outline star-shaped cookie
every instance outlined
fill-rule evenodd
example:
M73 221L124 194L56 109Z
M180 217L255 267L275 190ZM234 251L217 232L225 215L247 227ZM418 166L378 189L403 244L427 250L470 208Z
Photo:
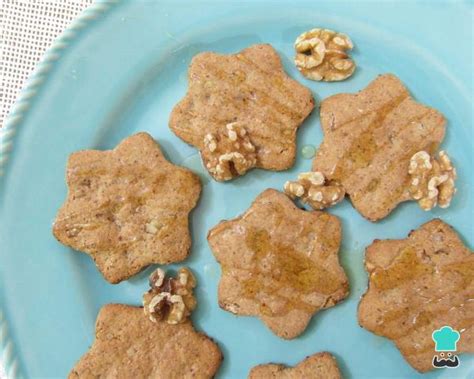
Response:
M218 180L227 180L243 173L253 167L257 167L272 170L283 170L292 166L295 158L297 129L314 108L314 100L309 89L287 76L275 49L267 44L252 46L232 55L223 55L211 52L204 52L194 57L189 68L189 88L187 94L174 108L170 117L169 125L173 132L186 142L199 149L207 169ZM228 129L237 126L243 132L235 134Z
M115 149L108 151L85 150L73 153L70 157L67 166L67 182L69 189L67 199L58 213L53 228L53 233L60 242L77 250L91 255L100 271L108 282L116 283L128 278L151 264L158 263L163 264L180 261L187 257L191 242L188 226L188 214L195 206L200 195L201 187L198 177L189 170L172 164L168 162L151 136L145 133L139 133L123 140Z
M416 152L423 151L433 154L443 140L445 131L445 119L438 111L423 105L412 99L407 89L395 75L387 74L378 77L363 90L356 94L340 94L332 96L322 101L320 115L324 138L313 163L313 171L322 172L327 180L340 183L350 197L353 205L363 216L373 222L386 217L399 203L411 199L408 189L410 182L408 170L410 159Z
M313 315L322 309L331 307L348 296L348 281L343 269L339 263L338 257L341 235L340 223L337 217L324 212L316 211L310 212L298 209L287 196L273 189L268 189L258 196L248 210L242 215L232 220L222 222L209 231L208 238L209 244L217 260L222 265L222 275L218 292L219 305L224 309L238 315L257 316L277 335L286 339L291 339L302 333Z
M195 331L190 321L181 324L171 325L165 322L152 323L145 315L142 308L119 304L109 304L102 308L97 318L95 340L89 351L78 361L68 376L69 379L80 378L212 378L216 373L222 360L222 354L217 344L204 334Z
M447 324L460 333L460 339L457 345L457 352L474 352L474 253L466 247L452 228L441 220L435 218L409 234L408 238L400 240L376 240L366 250L365 266L369 274L369 286L359 305L358 316L360 325L378 335L386 337L393 341L409 364L421 373L433 369L432 363L436 348L431 334Z
M342 377L336 360L329 352L322 352L309 356L292 368L279 364L269 364L259 365L253 368L248 375L248 379L299 379L303 378L314 379L339 379Z

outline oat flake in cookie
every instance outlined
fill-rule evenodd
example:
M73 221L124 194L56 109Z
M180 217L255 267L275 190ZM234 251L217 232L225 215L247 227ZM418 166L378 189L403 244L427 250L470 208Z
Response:
M359 303L358 316L360 325L373 333L391 339L411 366L422 373L433 369L432 363L435 350L432 333L447 324L461 334L457 346L457 353L474 352L474 254L463 243L451 226L436 218L409 234L408 238L400 240L376 240L366 250L365 264L369 275L369 288Z
M416 172L410 173L411 158L417 153L423 150L429 156L434 155L444 137L445 131L445 118L438 111L415 101L401 81L393 75L387 74L378 77L364 89L356 94L340 94L332 96L322 101L320 113L324 139L313 162L312 170L322 173L327 183L337 183L342 186L356 209L369 220L376 221L386 217L400 202L415 199L413 187ZM431 182L430 188L451 197L454 192L448 186L454 183L455 172L445 176L443 170L426 174L438 177ZM422 187L422 194L428 196L428 181L420 180L419 184L427 187ZM444 180L446 181L445 189L440 188ZM442 204L449 205L449 201L445 199Z
M233 55L223 55L211 52L204 52L194 57L189 68L189 88L185 97L174 108L170 117L169 125L173 132L186 142L196 147L201 153L204 165L215 180L222 181L229 180L246 172L255 167L272 170L286 170L294 164L296 150L296 131L315 106L310 90L289 77L284 71L278 53L268 44L252 46Z
M299 379L305 378L310 379L338 379L342 378L337 362L333 355L327 352L321 352L307 357L302 361L293 367L289 367L279 364L264 364L256 366L251 370L248 376L248 379Z
M102 308L97 318L95 339L90 349L76 364L68 376L69 379L90 378L213 378L218 370L222 360L222 354L217 344L204 334L195 331L190 321L174 325L165 322L153 323L144 314L142 308L118 304L109 304Z
M195 206L200 195L201 187L198 177L189 170L172 164L164 157L158 144L147 133L140 133L124 139L115 149L107 151L86 150L73 153L69 158L67 166L67 184L69 189L67 199L58 213L53 228L54 235L61 243L91 255L104 278L112 283L117 283L137 273L150 264L158 263L163 264L180 261L186 258L189 252L191 241L188 225L188 214Z
M298 209L286 195L275 190L269 189L259 195L244 214L232 220L222 222L209 231L208 240L212 251L222 268L222 275L218 291L219 305L224 309L238 315L257 316L277 335L286 339L294 338L302 333L313 315L322 309L332 307L348 295L348 281L343 269L339 263L338 257L341 235L341 227L338 218L324 212L315 211L309 212Z

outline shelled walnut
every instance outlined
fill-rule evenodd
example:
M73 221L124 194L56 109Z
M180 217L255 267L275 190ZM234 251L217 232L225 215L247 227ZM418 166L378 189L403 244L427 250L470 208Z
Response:
M348 57L347 50L353 49L353 44L351 40L347 35L326 29L316 28L301 34L296 40L295 43L296 56L294 61L299 71L306 77L313 80L334 81L339 81L347 78L352 75L355 69L355 64L353 60Z
M189 269L183 268L179 270L176 278L167 277L165 271L158 267L149 277L150 290L144 294L143 298L144 312L153 322L164 321L170 324L175 324L184 322L196 306L196 301L193 295L193 289L196 285L195 278Z
M409 193L413 199L418 201L418 203L422 209L427 211L438 205L442 208L448 208L456 190L454 182L456 178L456 170L453 166L450 159L445 151L440 151L437 159L425 151L419 151L411 157L408 170L410 177Z
M327 183L324 175L320 172L306 172L298 175L298 181L287 181L284 186L285 193L293 199L300 198L302 202L309 204L314 209L321 210L332 206L341 201L345 197L345 192L342 186L336 182Z
M216 133L210 133L205 135L204 140L204 148L201 153L204 164L211 175L218 181L226 181L238 176L245 174L245 172L254 167L257 163L255 146L251 142L246 130L239 122L228 123L222 130L220 130Z

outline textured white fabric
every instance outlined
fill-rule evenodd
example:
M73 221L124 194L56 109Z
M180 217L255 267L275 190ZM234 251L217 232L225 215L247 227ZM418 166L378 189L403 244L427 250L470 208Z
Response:
M29 74L33 71L35 65L55 38L63 31L75 16L92 3L92 0L0 0L0 126L2 125L11 107Z
M0 127L1 127L25 81L41 57L54 40L81 11L91 4L93 0L0 0ZM0 379L7 379L2 363L0 360Z

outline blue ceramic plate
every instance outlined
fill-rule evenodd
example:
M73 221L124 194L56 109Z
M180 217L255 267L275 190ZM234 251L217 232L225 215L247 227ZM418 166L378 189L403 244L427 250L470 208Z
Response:
M404 238L410 230L435 217L440 217L455 227L470 247L473 243L473 218L472 31L472 2L397 2L298 2L289 0L278 2L171 2L98 3L86 12L56 43L34 75L2 134L1 157L2 166L0 218L0 337L4 360L11 374L29 377L64 377L93 341L95 318L101 306L111 302L139 305L151 268L118 285L111 285L103 279L87 255L74 252L58 243L51 234L51 223L66 194L64 175L66 159L71 152L81 149L110 149L126 136L145 130L158 139L170 161L192 168L201 175L205 184L199 205L192 214L193 250L186 262L198 275L198 308L192 318L197 327L216 339L223 350L225 359L219 374L220 378L244 378L252 366L270 361L294 364L310 354L324 350L335 353L347 378L420 377L404 360L392 343L359 327L356 318L356 306L368 283L363 266L364 248L375 238ZM216 294L220 270L206 243L206 232L222 219L232 218L243 212L260 192L269 187L281 189L284 182L312 165L299 154L292 170L278 173L256 170L231 183L217 184L203 172L196 150L182 142L166 127L171 109L185 93L187 67L192 57L202 51L233 53L254 43L269 42L278 50L288 74L310 88L318 101L336 93L359 91L380 73L393 72L406 83L416 99L441 111L448 119L447 136L443 144L459 170L458 193L449 209L424 213L415 203L403 204L386 219L376 224L365 221L347 201L329 210L342 219L344 236L340 257L350 279L351 295L346 301L317 315L301 337L289 342L276 337L256 318L234 316L218 307ZM293 42L298 34L317 25L348 33L356 45L352 55L359 66L354 76L340 83L319 83L305 80L293 66ZM316 110L298 133L298 150L306 144L318 146L322 137L318 114ZM432 371L423 378L456 377L474 377L474 359L462 354L460 368Z

